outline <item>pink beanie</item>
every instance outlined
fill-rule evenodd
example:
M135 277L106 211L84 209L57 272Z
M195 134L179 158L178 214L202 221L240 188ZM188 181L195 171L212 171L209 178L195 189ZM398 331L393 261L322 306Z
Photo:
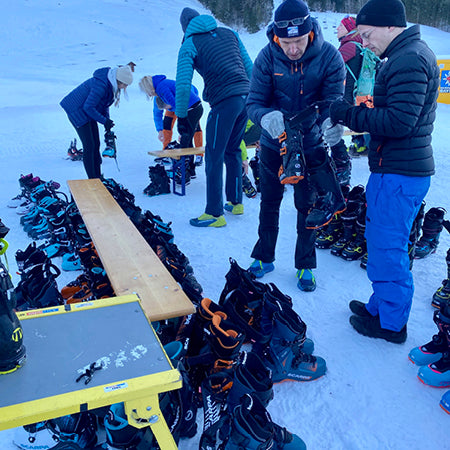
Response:
M341 21L341 25L342 23L348 32L349 32L355 29L356 27L356 23L355 18L350 16L345 16Z

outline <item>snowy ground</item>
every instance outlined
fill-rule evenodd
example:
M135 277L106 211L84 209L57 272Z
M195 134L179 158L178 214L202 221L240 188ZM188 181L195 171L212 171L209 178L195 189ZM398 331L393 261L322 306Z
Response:
M185 5L205 11L196 0L104 0L95 2L42 0L38 2L15 0L2 8L5 25L0 30L0 46L2 98L0 109L0 163L2 178L0 193L0 217L11 229L7 237L10 247L8 254L12 274L15 270L14 253L31 242L19 225L19 216L5 204L19 192L18 176L32 172L46 180L57 180L68 193L66 180L85 178L82 162L66 161L66 150L75 133L58 103L67 92L91 75L95 68L134 61L137 65L134 84L129 88L129 101L122 101L119 109L111 108L111 115L116 125L119 172L113 160L104 160L103 173L121 183L136 196L136 204L171 221L177 245L189 258L206 296L218 302L231 256L244 268L251 262L250 254L257 235L259 200L245 198L245 214L241 216L226 215L228 226L221 229L198 229L190 226L187 221L203 212L205 197L205 179L202 167L187 189L186 197L167 195L154 198L145 197L141 192L148 183L147 167L153 162L146 151L161 148L152 122L152 106L138 90L137 82L142 76L163 73L175 78L177 53L182 37L178 16ZM413 269L416 291L408 329L408 341L402 346L359 336L348 323L348 301L355 298L365 301L371 293L370 283L358 262L346 262L325 251L318 251L317 291L303 294L296 288L293 250L295 239L295 210L289 188L283 203L275 271L265 277L264 282L273 282L294 300L295 309L307 324L309 337L315 341L316 353L327 360L327 376L310 383L283 383L275 387L275 397L269 407L273 420L301 436L310 449L450 449L448 431L450 417L437 406L444 391L426 387L416 378L417 368L406 359L410 349L428 341L437 331L432 319L431 297L446 275L445 254L450 245L450 236L444 231L438 251L428 258L416 261ZM450 105L439 104L433 139L437 168L427 199L427 207L442 206L449 210L448 190L450 167L447 150L450 118ZM449 33L422 26L423 36L437 54L449 54ZM342 14L317 13L327 39L337 45L335 30ZM263 31L253 35L242 33L242 39L253 59L267 42ZM365 184L368 176L367 158L353 160L352 184ZM14 448L11 442L14 430L0 431L0 448L7 450ZM181 449L198 448L198 435L179 444ZM66 272L57 280L60 287L77 276ZM203 83L196 74L193 81L201 90Z

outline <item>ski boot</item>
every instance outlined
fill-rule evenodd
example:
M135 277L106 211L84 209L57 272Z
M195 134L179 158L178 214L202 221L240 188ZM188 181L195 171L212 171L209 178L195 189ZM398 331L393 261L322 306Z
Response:
M337 194L329 191L328 193L320 197L306 218L305 225L306 229L317 229L329 224L335 215L341 213L347 208L343 197L341 193Z
M438 290L434 293L431 304L434 307L439 309L447 304L450 304L450 247L447 252L446 258L447 270L447 278L442 282L442 286L438 288Z
M83 159L83 149L77 149L76 144L77 142L76 137L73 141L72 140L68 149L68 159L72 160L73 161L79 161Z
M4 265L0 261L0 375L10 373L21 367L25 363L26 355L26 350L23 344L23 333L21 325L14 310L16 304L13 292L13 286L11 282L10 276Z
M255 183L256 191L260 193L260 187L259 166L259 157L256 153L255 156L250 159L249 164L250 167L252 171L253 176Z
M324 228L321 231L318 235L315 242L316 247L320 249L328 249L342 236L343 230L343 226L341 216L341 214L335 214L329 224Z
M450 391L447 391L442 397L440 403L441 408L446 412L449 414L450 414Z
M437 326L445 333L446 347L445 351L442 351L442 355L440 359L420 368L417 376L424 384L436 387L450 387L450 306L447 305L446 307L436 312L437 320L443 322ZM444 347L439 347L440 350L444 350Z
M423 366L434 363L440 359L445 351L448 349L448 344L446 336L450 334L450 318L447 319L447 323L443 318L443 312L435 311L433 317L433 319L439 329L438 334L434 335L431 341L421 346L413 348L408 355L410 361L419 366Z
M170 181L166 171L161 163L154 166L149 166L149 175L151 183L144 189L143 193L149 196L153 196L170 193Z
M297 314L292 310L285 309L285 311L275 312L273 318L273 331L272 338L263 356L264 363L273 373L273 382L276 383L288 380L295 381L310 381L318 378L324 375L326 371L326 364L323 358L313 356L304 352L302 347L305 341L306 326Z
M364 235L365 231L365 226L366 208L364 204L362 208L358 215L355 226L355 234L354 238L347 243L343 249L340 256L345 260L350 261L354 261L359 259L363 257L366 252L367 248L366 240Z
M114 158L115 159L117 154L116 145L115 141L117 137L116 136L112 130L108 130L110 131L105 131L104 137L106 148L103 150L102 155L104 157Z
M239 405L232 410L231 423L229 437L223 448L226 450L240 450L244 449L249 450L277 449L294 450L306 450L306 445L297 435L293 434L281 427L274 424L269 414L257 396L247 393L241 397Z
M257 193L256 189L253 186L248 176L244 173L242 176L242 185L244 194L249 198L253 198L256 197Z
M424 217L425 201L422 201L419 211L416 216L414 220L412 225L408 242L408 254L410 262L410 270L412 270L413 264L415 257L416 248L423 222Z
M444 208L438 207L433 207L428 210L424 218L422 230L422 235L417 244L415 251L415 259L421 259L435 252L439 243L439 237L443 227L443 222L446 211Z

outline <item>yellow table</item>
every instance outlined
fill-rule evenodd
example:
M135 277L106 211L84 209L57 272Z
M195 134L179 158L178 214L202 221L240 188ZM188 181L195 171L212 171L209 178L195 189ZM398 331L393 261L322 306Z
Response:
M139 429L149 425L161 448L173 450L177 447L159 407L158 394L182 387L181 375L173 367L144 312L136 295L129 295L95 301L27 311L17 313L24 331L24 344L27 350L27 360L24 366L15 372L0 377L0 430L25 425L116 403L124 402L129 423ZM95 372L89 384L75 381L93 362L103 363L103 368Z

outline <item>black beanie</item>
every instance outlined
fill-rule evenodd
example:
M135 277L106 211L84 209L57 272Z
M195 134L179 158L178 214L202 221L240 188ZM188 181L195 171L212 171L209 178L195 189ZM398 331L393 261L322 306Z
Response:
M312 29L312 23L309 11L307 6L302 0L286 0L276 9L274 17L274 34L280 38L288 38L302 36L309 33ZM277 26L277 22L282 21L287 21L299 18L304 18L307 17L302 24L296 25L290 22L287 27L282 28Z
M369 0L361 9L358 14L356 20L356 25L366 25L378 27L385 27L389 26L402 27L407 27L405 7L401 0Z
M191 8L185 7L181 13L180 18L180 23L182 27L183 33L185 33L188 26L190 22L193 18L198 16L200 15L196 10Z

